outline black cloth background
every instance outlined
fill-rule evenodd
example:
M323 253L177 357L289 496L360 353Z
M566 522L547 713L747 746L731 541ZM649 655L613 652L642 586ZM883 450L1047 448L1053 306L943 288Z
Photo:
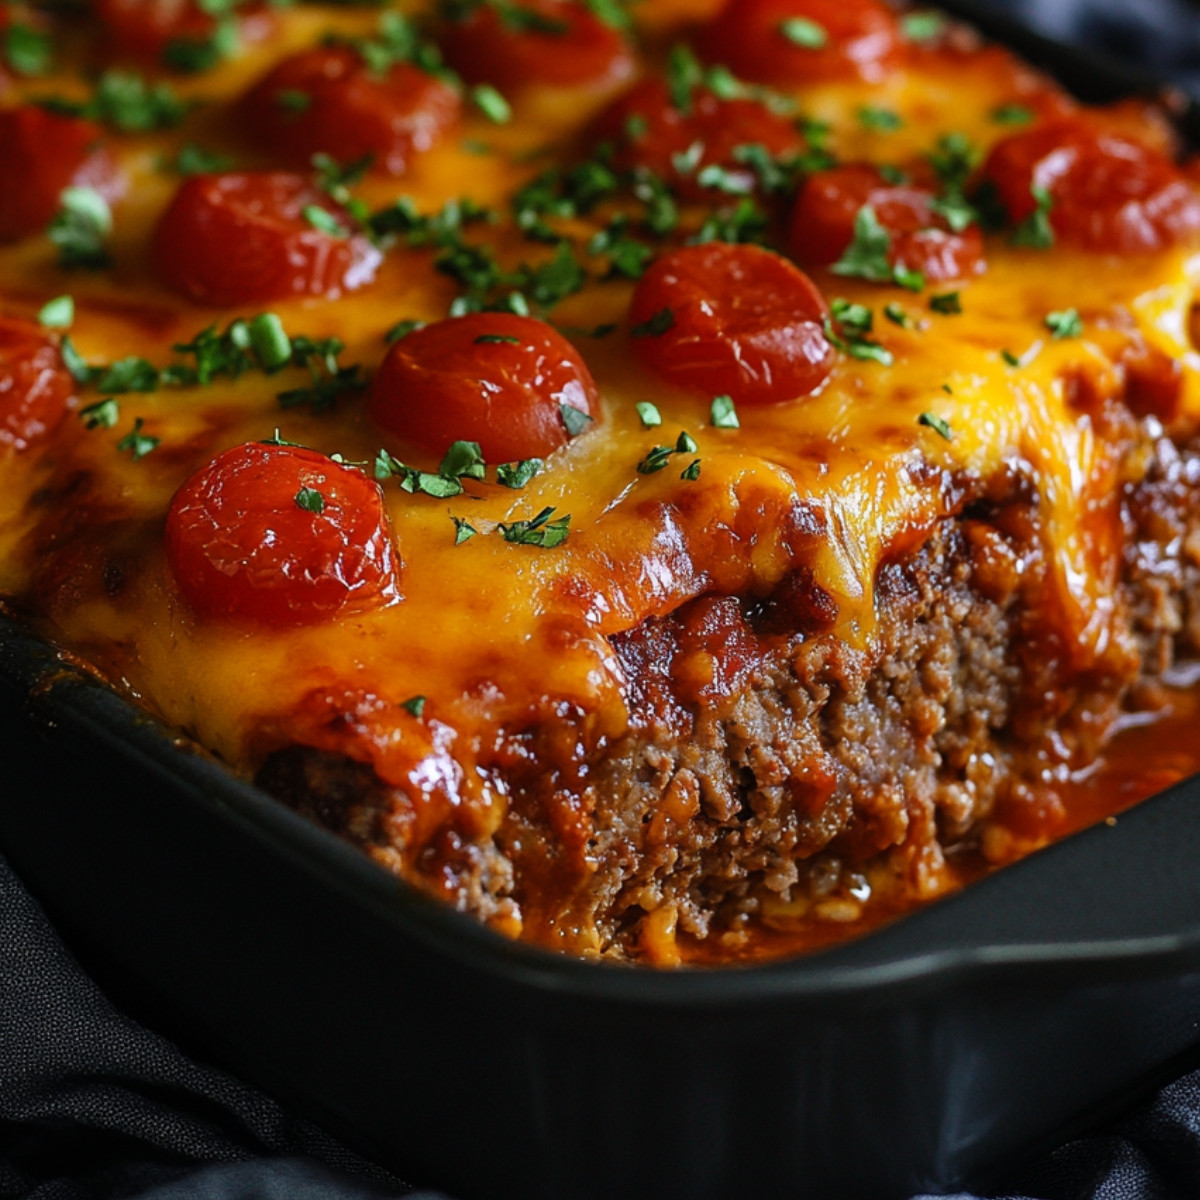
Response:
M356 1200L406 1196L413 1200L447 1200L430 1192L417 1192L253 1089L214 1068L191 1061L174 1046L117 1011L75 962L5 861L0 857L0 1198L6 1200ZM1008 1200L1195 1200L1200 1197L1200 1071L1165 1088L1155 1099L1106 1129L1070 1143L1023 1171L1007 1191L990 1194ZM1200 10L1185 0L993 0L995 5L1061 38L1079 40L1144 62L1200 92Z

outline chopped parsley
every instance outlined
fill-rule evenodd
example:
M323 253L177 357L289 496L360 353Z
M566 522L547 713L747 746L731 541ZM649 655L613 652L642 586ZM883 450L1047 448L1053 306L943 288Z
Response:
M553 548L563 543L569 535L570 514L551 520L556 510L552 507L546 507L530 520L499 524L498 529L505 541L516 544L538 546L544 548Z
M385 341L390 344L400 340L419 329L424 327L425 322L415 319L404 319L389 328L384 335Z
M144 423L143 418L137 416L132 430L117 443L117 451L124 453L129 453L135 462L151 453L160 443L160 438L142 433Z
M209 150L197 143L188 143L182 147L173 161L167 160L164 165L184 176L195 174L226 171L234 165L234 157Z
M53 55L53 41L50 35L33 29L23 24L13 23L3 33L3 58L8 67L18 75L29 77L45 75L49 71Z
M401 703L400 707L407 711L415 718L421 718L423 714L427 701L427 697L418 694Z
M668 307L665 307L656 311L649 319L634 326L631 331L631 337L661 336L675 326L675 316L673 310Z
M384 449L379 449L374 464L374 476L380 483L392 477L398 478L400 489L411 494L424 494L440 499L446 499L462 494L463 488L457 478L447 477L439 473L423 472L400 461Z
M898 304L894 302L889 302L883 308L884 316L891 322L901 328L908 329L914 328L916 324L915 320Z
M119 402L113 398L107 398L79 409L79 415L88 430L114 428L119 420L120 415Z
M563 403L560 408L563 423L569 436L574 437L582 433L594 420L589 414L574 406Z
M962 314L961 294L957 291L930 296L929 308L936 313L948 315Z
M871 106L862 106L857 111L858 120L865 128L877 132L886 133L893 132L901 128L904 122L900 115L893 110L881 107Z
M144 77L134 71L114 69L103 73L98 80L92 98L83 104L56 97L38 101L42 106L54 111L87 118L110 126L120 132L145 132L177 126L188 108L166 83L148 84Z
M946 441L952 441L954 436L951 426L945 419L931 412L926 411L919 415L918 424L931 428Z
M456 531L455 536L455 545L461 545L477 534L479 532L465 519L451 515L451 519L455 526Z
M680 474L680 479L686 481L695 481L700 477L701 469L701 461L697 459L691 462Z
M939 13L931 11L919 11L905 14L901 19L901 28L904 35L908 40L916 42L932 41L941 35L946 25L945 18Z
M487 84L481 84L474 87L471 91L471 99L480 112L489 120L497 124L504 124L510 121L512 116L512 110L508 102L496 88Z
M870 337L874 323L872 310L866 306L850 302L842 298L835 298L831 303L832 321L827 320L825 324L826 337L834 347L858 360L876 362L884 366L891 366L894 360L890 351ZM838 322L836 330L833 321Z
M1066 310L1049 312L1044 319L1044 323L1054 339L1066 339L1080 337L1083 331L1083 322L1077 310L1072 307Z
M486 465L479 444L473 441L457 440L448 448L438 468L438 474L444 478L451 479L471 478L477 480L485 479Z
M658 409L651 401L638 401L635 407L644 428L651 428L661 426L662 422L662 417Z
M694 454L698 449L697 442L685 431L681 431L674 445L655 445L637 465L637 470L640 474L647 475L657 473L667 466L672 456L679 454Z
M325 509L325 499L321 492L313 488L305 486L300 488L293 499L296 506L305 511L314 514L322 514Z
M1013 103L999 106L992 110L990 116L992 121L998 124L1014 126L1026 125L1033 121L1035 115L1032 109L1024 105Z
M735 429L741 427L734 402L731 396L723 394L714 397L710 406L710 423L714 428Z
M521 339L515 336L509 335L484 334L474 338L474 344L478 345L483 344L503 344L522 345Z
M825 28L817 22L805 17L791 17L781 21L777 27L780 34L791 44L805 49L818 50L828 45L829 35Z
M1011 243L1015 246L1043 249L1053 246L1055 238L1049 217L1053 204L1053 198L1047 189L1034 183L1030 190L1035 202L1035 210L1016 226L1011 237Z
M853 238L840 259L829 268L833 273L849 277L862 278L872 282L895 283L910 290L919 291L924 287L924 278L921 273L899 266L893 267L889 259L891 240L889 233L879 222L873 208L865 203L855 216Z
M519 489L525 487L541 470L544 464L541 458L531 458L515 462L501 464L497 467L496 474L497 484L512 489Z
M47 228L47 235L58 251L59 266L100 269L110 266L111 260L107 246L107 240L112 230L112 214L107 202L101 194L93 188L72 186L64 189L60 196L60 209Z
M320 205L311 203L304 206L302 210L303 217L311 227L334 238L342 239L348 236L348 231L336 216Z
M70 328L74 320L75 309L73 297L69 295L61 295L47 302L40 310L37 316L38 323L46 329L65 329Z

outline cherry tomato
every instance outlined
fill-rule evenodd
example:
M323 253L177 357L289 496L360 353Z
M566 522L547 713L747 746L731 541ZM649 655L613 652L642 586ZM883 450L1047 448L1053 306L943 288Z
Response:
M168 564L185 599L200 618L239 619L274 625L306 624L382 606L398 598L398 564L379 486L360 471L305 448L248 442L224 451L188 479L173 497L167 515L165 545Z
M1016 225L1031 216L1038 206L1032 188L1044 189L1050 198L1049 221L1057 239L1092 250L1126 254L1150 253L1193 238L1200 232L1200 192L1167 157L1129 138L1092 128L1080 121L1064 121L1011 135L995 145L985 164L982 177L995 188L1010 220Z
M487 461L496 463L549 455L571 438L564 415L564 406L597 420L600 413L598 390L584 362L571 344L549 325L535 319L503 313L479 313L438 321L406 336L392 345L372 384L369 399L370 414L380 426L431 451L442 452L455 440L476 441Z
M394 63L381 75L372 70L357 51L341 45L308 49L283 59L244 95L239 111L251 135L263 149L305 166L316 152L328 153L344 164L371 155L377 169L393 175L404 173L414 155L429 150L459 117L461 105L457 92L443 81L408 63Z
M172 43L205 44L218 29L218 20L197 0L96 0L96 14L114 50L121 54L143 58L159 58ZM246 5L237 10L238 32L240 40L260 40L270 32L274 20L260 5Z
M21 450L53 430L65 414L74 394L74 381L64 365L56 342L33 322L10 317L0 317L0 442Z
M742 79L783 87L793 87L813 82L860 78L871 83L880 81L899 63L903 50L894 13L878 0L728 0L721 12L699 32L698 47L707 60L725 64Z
M68 186L92 187L110 200L120 192L120 177L115 165L101 145L102 130L92 122L50 112L36 105L0 110L0 241L13 241L42 231L58 210L60 193Z
M945 219L932 208L933 191L911 184L889 185L874 167L867 165L847 165L816 173L806 179L794 206L790 232L790 251L805 266L825 266L839 261L853 239L856 216L864 205L870 205L878 221L892 238L888 258L890 265L920 271L931 283L961 278L980 272L984 266L982 233L974 223L956 234Z
M633 345L649 366L672 382L710 395L727 394L740 404L772 404L811 394L821 386L832 371L835 355L823 328L829 312L821 293L799 269L778 255L757 246L714 242L675 250L658 259L638 283L632 303Z
M150 256L155 272L166 285L197 302L217 306L232 306L302 295L332 298L370 282L382 256L363 235L350 232L353 222L326 194L300 176L277 171L194 175L182 184L154 232ZM325 228L326 219L333 222L332 230Z
M502 9L483 4L461 18L444 21L438 38L448 62L470 83L488 82L506 90L516 90L531 83L557 87L610 85L630 75L633 65L631 50L624 37L581 4L570 0L516 0Z
M607 109L595 126L596 139L611 143L615 149L614 164L622 170L645 166L683 196L694 199L718 197L722 188L744 193L757 188L756 174L735 156L735 149L751 144L761 145L775 158L799 152L804 144L793 124L758 101L744 98L723 100L704 87L692 90L687 113L676 107L664 82L655 78L639 83ZM718 180L706 186L701 173L705 167L722 169Z

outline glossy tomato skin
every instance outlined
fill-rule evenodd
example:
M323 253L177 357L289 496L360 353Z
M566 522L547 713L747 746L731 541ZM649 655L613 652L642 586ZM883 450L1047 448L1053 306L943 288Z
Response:
M496 463L546 456L570 440L561 407L567 405L598 421L600 417L599 390L575 348L552 327L535 319L503 313L479 313L441 320L407 335L391 347L372 384L369 399L370 414L379 426L432 452L443 453L454 440L476 441L486 461Z
M362 472L304 448L248 442L224 451L194 474L177 490L168 510L165 535L166 559L182 595L199 618L284 626L309 624L385 606L398 598L399 565L379 486Z
M42 231L58 210L61 191L68 186L92 187L110 201L121 192L121 175L101 143L102 129L92 122L56 113L32 105L0 110L0 242L11 242Z
M312 48L286 57L263 76L243 97L238 111L251 136L261 148L299 166L308 164L314 153L327 153L343 164L371 155L376 170L397 176L406 170L414 156L430 149L460 117L461 102L457 92L446 83L408 63L394 63L382 76L371 70L361 56L349 46L329 46Z
M994 187L1011 223L1018 224L1037 209L1032 187L1044 188L1052 200L1049 217L1056 239L1094 251L1127 254L1148 253L1200 238L1200 192L1166 156L1127 137L1098 130L1078 120L1058 122L1011 135L996 144L983 167L983 179Z
M699 32L697 45L702 55L711 62L725 64L743 79L779 87L793 87L809 83L859 78L872 83L881 81L902 61L904 49L894 13L878 0L727 0L721 12ZM795 18L811 23L825 35L821 46L798 45L783 34L784 22Z
M204 43L216 33L218 22L195 0L95 0L96 15L106 35L109 48L118 55L145 59L159 58L172 42ZM257 41L267 36L275 26L271 14L260 4L242 5L236 10L239 36L242 40Z
M638 83L606 109L594 126L594 139L614 146L614 164L622 171L644 166L668 183L674 191L688 199L711 199L721 193L701 184L698 176L705 167L721 167L729 183L746 192L757 189L756 175L746 164L737 162L735 149L750 144L762 145L773 157L783 157L800 152L804 144L794 125L759 101L748 99L723 100L704 88L694 89L687 113L673 105L666 83L656 78ZM694 145L703 150L684 172L679 165Z
M370 282L382 256L363 235L349 232L354 223L323 192L300 176L282 172L232 172L192 176L184 181L155 229L151 246L151 265L162 283L202 305L226 306L265 302L295 296L334 297ZM330 213L348 234L343 237L314 227L304 213L312 205Z
M974 224L955 234L944 218L933 209L934 191L913 184L889 185L874 166L853 164L815 173L806 178L793 209L789 239L790 252L803 266L828 266L839 260L853 240L855 220L861 208L869 203L879 222L891 237L890 265L921 271L927 280L934 283L974 276L985 268L982 231Z
M575 0L523 0L514 8L544 20L545 29L529 23L520 25L488 5L481 5L460 20L445 20L439 30L439 41L448 63L470 83L490 83L510 92L528 85L604 87L615 84L631 75L634 61L627 39Z
M20 451L50 433L61 421L74 397L74 382L63 362L57 343L33 322L11 317L0 317L0 445L9 445Z
M657 260L638 283L629 314L636 331L669 309L672 323L662 332L639 332L632 339L636 352L655 371L675 384L710 395L728 394L740 405L779 404L817 391L832 371L836 355L824 332L829 310L819 290L798 268L784 258L760 247L715 242L673 250Z

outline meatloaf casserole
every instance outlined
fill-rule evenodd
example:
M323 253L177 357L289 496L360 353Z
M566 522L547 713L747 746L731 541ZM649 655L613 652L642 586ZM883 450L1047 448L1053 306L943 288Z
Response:
M1200 647L1200 374L1191 321L1200 250L1200 192L1161 109L1138 100L1095 109L939 13L854 0L470 0L362 7L205 0L96 0L91 6L4 6L0 100L0 590L5 606L172 727L416 886L505 934L565 952L663 965L741 960L826 944L950 889L1200 767L1200 709L1185 685Z

